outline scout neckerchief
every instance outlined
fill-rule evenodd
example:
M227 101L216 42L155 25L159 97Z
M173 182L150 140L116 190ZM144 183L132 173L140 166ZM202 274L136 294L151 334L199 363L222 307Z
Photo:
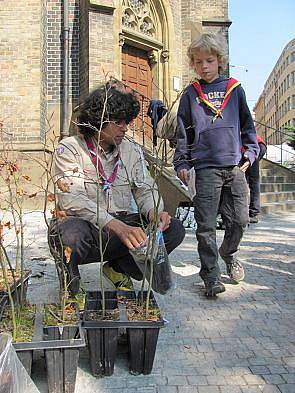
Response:
M120 161L119 152L115 158L115 163L112 171L109 177L107 177L105 172L101 161L97 154L97 150L95 146L92 141L93 140L87 139L86 142L88 149L90 153L92 162L97 169L99 173L101 179L103 190L107 193L109 193L110 189L114 182L116 178Z
M200 84L199 81L194 81L193 85L197 92L200 100L206 104L211 110L215 115L212 120L213 124L219 116L222 120L223 118L222 111L228 103L230 96L232 92L236 87L240 85L240 84L237 80L233 78L229 78L226 88L225 96L224 97L220 108L219 109L217 108L208 100L203 92Z

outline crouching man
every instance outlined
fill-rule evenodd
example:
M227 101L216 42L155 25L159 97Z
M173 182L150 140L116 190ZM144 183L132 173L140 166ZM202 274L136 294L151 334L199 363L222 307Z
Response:
M104 277L118 290L133 290L133 284L131 279L142 280L142 274L128 251L141 246L146 240L145 226L157 219L162 230L168 254L181 243L185 234L182 224L163 210L163 203L154 181L148 173L142 152L139 146L125 137L128 124L136 118L139 112L139 102L135 94L107 83L101 86L91 93L79 107L77 119L78 135L63 139L57 146L54 167L54 177L57 191L58 207L65 217L53 219L49 233L49 241L52 252L58 254L66 267L69 293L74 296L78 291L80 278L78 265L104 261L103 270ZM129 213L133 197L138 207L138 213Z

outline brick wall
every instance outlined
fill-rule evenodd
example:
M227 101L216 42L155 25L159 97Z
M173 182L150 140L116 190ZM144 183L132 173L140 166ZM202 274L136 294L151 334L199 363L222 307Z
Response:
M2 0L0 6L0 117L4 122L5 128L9 133L13 135L14 141L21 141L30 143L39 141L40 137L40 82L41 78L40 65L40 29L41 7L40 0L26 0L25 2L17 0Z
M48 130L47 117L47 15L46 0L42 0L41 9L41 65L41 77L40 100L40 137L43 142L45 138L45 134Z
M63 45L62 37L63 21L63 0L47 0L47 38L48 36L47 51L48 99L48 103L58 103L61 101L62 85L61 87L63 62L62 63ZM69 65L70 70L69 74L70 80L69 82L70 86L69 93L70 97L70 101L77 102L79 95L79 12L79 0L69 0L69 26L70 30L69 39L69 50L70 54Z
M118 45L118 37L115 42L114 31L114 20L113 14L104 11L94 7L89 10L89 81L90 89L92 89L100 83L104 81L105 79L104 73L108 75L113 74L114 70L114 44Z
M89 17L88 0L80 0L80 33L79 56L79 68L80 98L82 99L88 94L89 90L89 27Z

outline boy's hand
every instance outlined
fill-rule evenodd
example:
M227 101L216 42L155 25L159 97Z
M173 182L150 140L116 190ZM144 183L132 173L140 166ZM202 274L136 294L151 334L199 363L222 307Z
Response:
M240 166L240 170L245 173L249 167L250 165L249 157L248 156L248 152L246 151L243 156L243 164Z
M248 158L242 165L240 168L241 171L245 173L250 166L250 162Z
M189 177L188 170L186 169L181 169L181 170L177 172L177 175L180 180L186 185L188 184Z

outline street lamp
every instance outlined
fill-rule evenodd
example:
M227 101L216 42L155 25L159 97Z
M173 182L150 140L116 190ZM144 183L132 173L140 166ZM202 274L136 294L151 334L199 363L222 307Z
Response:
M230 64L229 67L233 68L237 68L244 69L245 72L248 72L248 70L245 66L241 65L236 65Z

